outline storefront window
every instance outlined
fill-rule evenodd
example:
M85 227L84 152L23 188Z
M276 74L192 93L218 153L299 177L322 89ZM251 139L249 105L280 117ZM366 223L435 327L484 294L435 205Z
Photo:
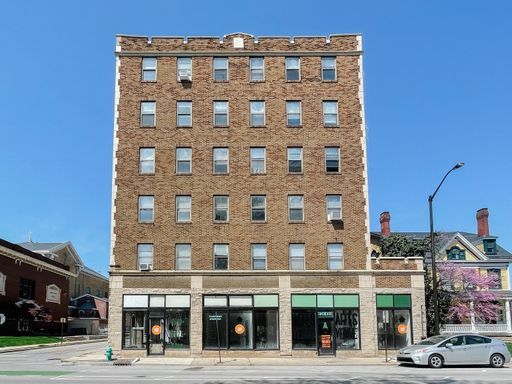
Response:
M204 348L227 348L227 335L226 331L227 325L227 311L211 310L204 310L203 327L204 333L203 337L204 343Z
M410 295L403 295L383 294L377 296L377 317L378 339L378 349L399 349L412 344L411 304L411 299Z
M123 349L145 349L147 340L146 339L146 328L145 328L147 321L146 311L124 311L124 320L123 343Z
M316 348L316 331L315 320L316 310L308 309L300 309L298 310L292 310L292 348L299 349Z
M252 311L230 311L229 316L229 347L239 349L253 349L252 320Z
M278 349L278 310L254 310L254 319L255 339L256 349Z
M359 330L359 309L338 309L335 313L336 346L336 349L340 350L351 349L360 349Z
M187 309L172 309L166 311L166 328L165 339L166 347L175 349L188 348L190 344L189 339L189 315L190 311Z

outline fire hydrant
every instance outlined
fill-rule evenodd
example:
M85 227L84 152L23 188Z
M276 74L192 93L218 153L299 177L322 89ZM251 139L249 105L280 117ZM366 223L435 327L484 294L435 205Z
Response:
M105 355L108 361L111 361L112 360L113 350L112 352L112 347L109 346L105 351Z

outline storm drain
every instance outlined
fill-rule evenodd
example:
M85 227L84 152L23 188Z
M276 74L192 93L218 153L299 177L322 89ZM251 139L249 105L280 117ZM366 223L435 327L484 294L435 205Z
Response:
M113 363L114 366L131 366L132 364L132 360L130 359L117 359L119 360L115 360Z
M185 371L190 371L188 370L194 371L203 369L205 367L197 366L199 367L194 367L186 368Z

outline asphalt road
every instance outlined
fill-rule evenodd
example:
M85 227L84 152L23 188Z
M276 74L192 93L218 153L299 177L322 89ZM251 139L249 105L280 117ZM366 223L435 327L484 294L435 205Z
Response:
M393 365L353 366L209 366L205 367L193 366L136 365L132 366L115 366L103 364L94 365L84 364L76 365L61 362L62 359L104 349L106 345L105 341L91 344L85 344L0 354L0 384L19 383L92 383L96 384L165 382L172 383L207 383L211 384L234 383L302 383L306 384L357 383L391 384L398 383L441 383L445 384L458 383L512 383L512 368L493 369L486 367L469 367L445 368L437 370Z

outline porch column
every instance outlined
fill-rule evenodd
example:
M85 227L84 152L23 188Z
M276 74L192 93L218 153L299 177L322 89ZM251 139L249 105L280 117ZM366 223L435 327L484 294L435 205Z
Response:
M505 314L507 327L507 331L508 333L512 333L512 329L511 312L510 301L511 300L507 299L505 301Z
M470 312L471 330L472 332L476 332L475 316L474 311L474 303L472 302L470 302Z

